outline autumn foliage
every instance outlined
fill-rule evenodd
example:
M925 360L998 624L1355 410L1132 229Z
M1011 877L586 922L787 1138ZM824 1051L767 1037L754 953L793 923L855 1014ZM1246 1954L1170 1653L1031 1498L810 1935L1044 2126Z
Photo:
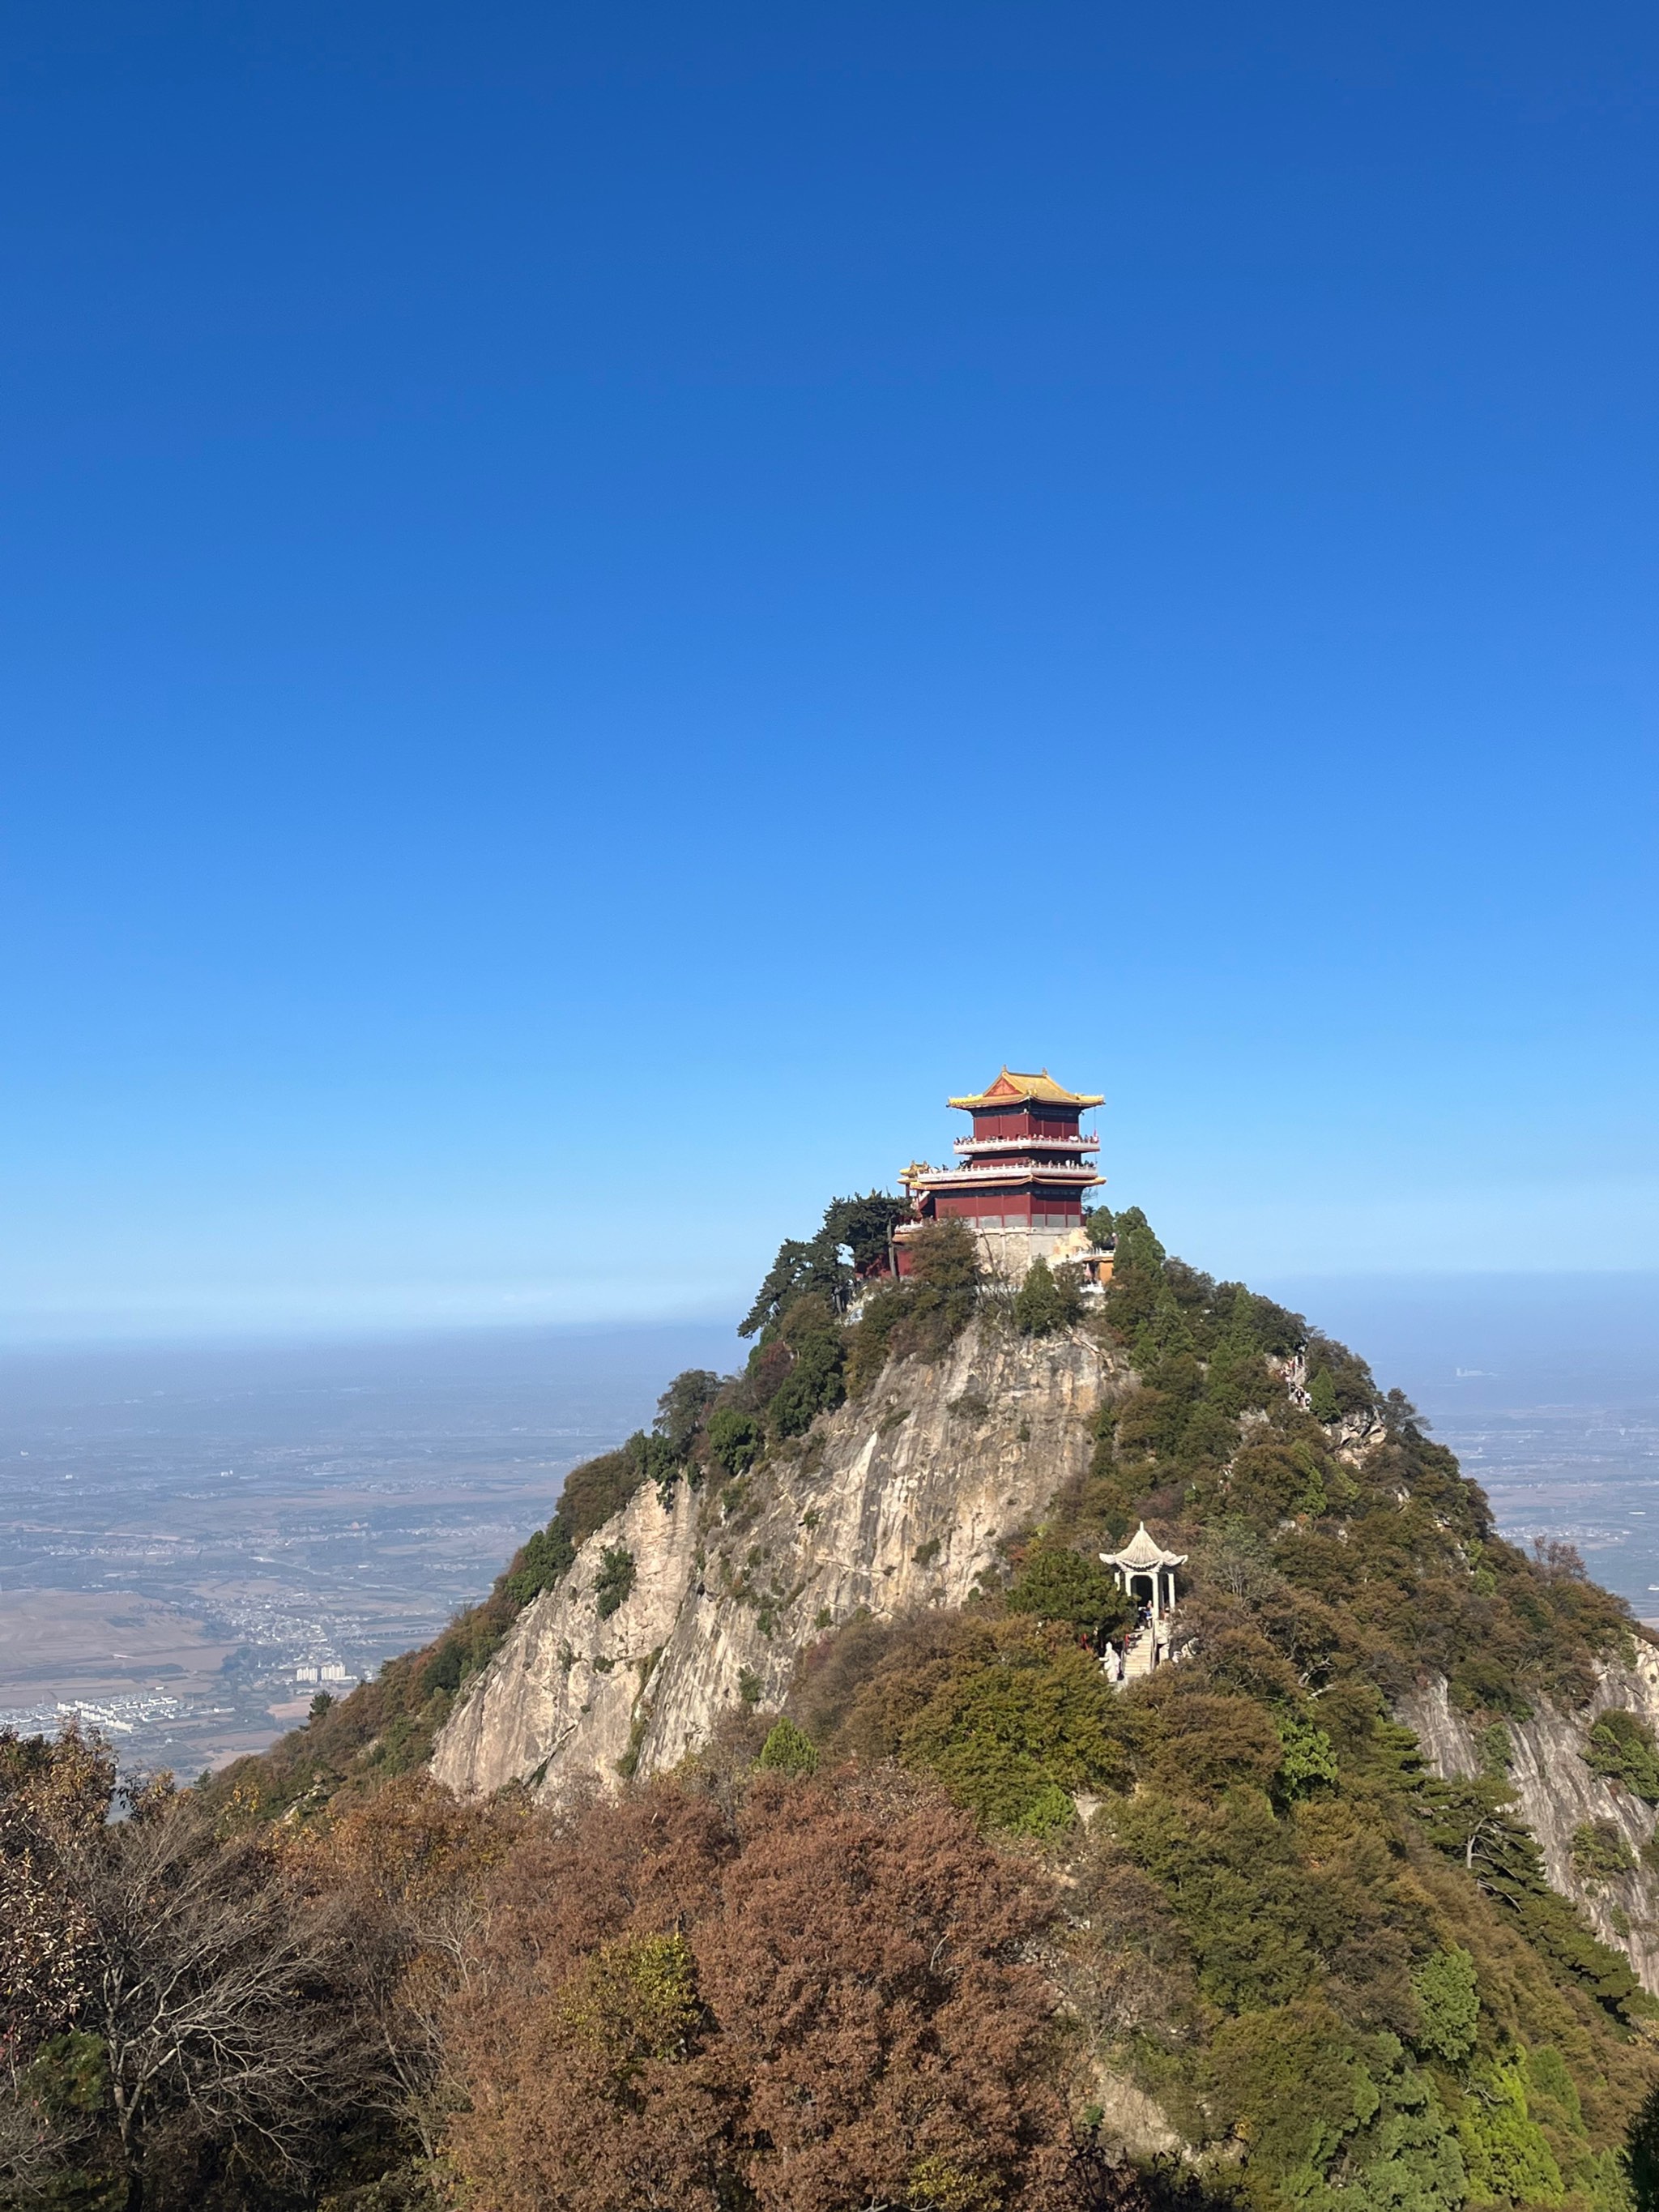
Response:
M1053 1912L1050 1888L1033 1869L991 1850L964 1816L936 1797L875 1790L848 1775L824 1783L759 1777L733 1816L708 1798L662 1786L527 1844L504 1868L477 1975L453 2008L452 2063L466 2108L451 2124L450 2154L480 2212L594 2212L661 2205L691 2212L744 2203L772 2212L837 2212L847 2205L887 2203L958 2212L1058 2203L1070 2172L1066 2117L1044 2068L1054 1998L1028 1954Z
M244 1810L214 1822L192 1796L160 1786L120 1809L108 1755L71 1735L61 1745L0 1741L0 1967L8 2002L9 2094L0 2096L0 2202L143 2207L465 2204L471 2212L621 2212L629 2207L823 2212L884 2203L919 2212L1014 2212L1088 2202L1054 2063L1055 1991L1037 1960L1054 1917L1054 1885L1035 1861L999 1851L959 1808L897 1772L702 1771L568 1815L533 1810L520 1793L466 1807L422 1777L405 1777L319 1825L270 1826Z

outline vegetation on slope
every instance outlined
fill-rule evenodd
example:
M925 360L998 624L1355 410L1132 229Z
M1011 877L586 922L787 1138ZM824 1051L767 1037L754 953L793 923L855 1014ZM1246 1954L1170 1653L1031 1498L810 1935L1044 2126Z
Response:
M1182 2136L1256 2203L1430 2208L1504 2203L1609 2207L1625 2201L1616 2146L1643 2078L1652 2008L1628 1966L1544 1880L1537 1846L1514 1817L1501 1747L1540 1699L1583 1700L1599 1657L1630 1647L1629 1617L1559 1547L1529 1559L1497 1538L1485 1500L1398 1395L1383 1398L1360 1360L1269 1302L1169 1260L1140 1214L1119 1217L1114 1281L1087 1323L1131 1360L1139 1386L1105 1407L1087 1475L1059 1494L1005 1595L954 1617L853 1625L807 1656L789 1711L825 1755L896 1759L933 1776L988 1828L1040 1838L1066 1860L1074 1893L1057 1965L1093 2068L1150 2091ZM1117 1693L1105 1686L1058 1594L1034 1621L1024 1590L1066 1555L1085 1564L1146 1517L1169 1547L1186 1553L1176 1665ZM1494 1756L1488 1778L1447 1785L1431 1778L1388 1705L1426 1670L1439 1673ZM1625 1715L1592 1738L1602 1768L1641 1794L1653 1740ZM1082 1793L1104 1799L1083 1837L1073 1808Z
M1382 1396L1362 1362L1279 1307L1170 1259L1137 1211L1092 1220L1116 1255L1109 1295L1085 1303L1064 1269L1036 1272L1016 1298L986 1294L966 1233L943 1224L915 1241L911 1279L861 1288L858 1268L885 1243L893 1201L838 1200L816 1237L784 1245L745 1325L755 1343L742 1375L678 1377L649 1431L579 1471L483 1606L280 1745L197 1792L148 1791L112 1825L108 1760L84 1745L0 1744L0 1966L11 2089L0 2101L0 2201L74 2205L563 2208L707 2207L708 2212L1044 2212L1227 2198L1263 2212L1455 2212L1465 2204L1625 2212L1659 2198L1659 2099L1619 2149L1650 2080L1655 2012L1627 1965L1547 1883L1507 1784L1510 1729L1544 1700L1582 1705L1599 1660L1630 1648L1634 1625L1559 1547L1527 1558L1498 1538L1484 1499L1399 1395ZM1101 1413L1090 1466L1010 1547L1006 1581L960 1613L849 1624L806 1653L782 1715L739 1706L683 1774L569 1817L533 1811L518 1791L463 1808L414 1771L437 1724L521 1608L572 1571L582 1543L646 1482L733 1494L894 1357L934 1359L976 1313L986 1328L1091 1330L1133 1381ZM1099 1557L1142 1519L1185 1553L1176 1664L1119 1690L1097 1656L1132 1623ZM1480 1779L1439 1783L1389 1709L1426 1670L1442 1674L1486 1754ZM1632 1714L1585 1723L1590 1764L1638 1802L1659 1798L1659 1751ZM1138 2093L1186 2153L1138 2177L1114 2145ZM582 1555L621 1607L634 1564L616 1544ZM1620 1842L1589 1823L1580 1855L1593 1871Z

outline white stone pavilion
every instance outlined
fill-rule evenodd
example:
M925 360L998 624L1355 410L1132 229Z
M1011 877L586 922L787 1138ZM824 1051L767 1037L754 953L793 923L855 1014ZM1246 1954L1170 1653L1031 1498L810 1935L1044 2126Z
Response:
M1188 1555L1172 1553L1163 1549L1141 1522L1133 1537L1121 1553L1100 1555L1102 1562L1115 1571L1121 1587L1133 1601L1149 1606L1154 1622L1159 1622L1173 1609L1176 1600L1176 1570L1185 1565Z
M1156 1541L1142 1522L1128 1544L1120 1553L1099 1555L1103 1563L1113 1570L1121 1589L1137 1607L1146 1608L1146 1625L1127 1640L1119 1680L1150 1674L1167 1656L1169 1639L1167 1624L1176 1601L1176 1570L1185 1565L1188 1555L1169 1553Z

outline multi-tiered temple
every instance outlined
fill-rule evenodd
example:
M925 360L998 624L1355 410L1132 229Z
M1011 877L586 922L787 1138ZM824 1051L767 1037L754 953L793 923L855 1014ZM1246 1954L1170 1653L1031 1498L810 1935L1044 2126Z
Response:
M978 1233L991 1265L999 1273L1020 1280L1034 1259L1074 1255L1084 1249L1084 1194L1103 1182L1088 1157L1098 1150L1097 1139L1081 1131L1081 1113L1103 1103L1099 1095L1070 1093L1044 1071L1033 1075L1005 1068L985 1092L949 1099L950 1106L972 1115L973 1133L955 1141L958 1165L941 1170L915 1163L902 1178L921 1218L959 1218Z

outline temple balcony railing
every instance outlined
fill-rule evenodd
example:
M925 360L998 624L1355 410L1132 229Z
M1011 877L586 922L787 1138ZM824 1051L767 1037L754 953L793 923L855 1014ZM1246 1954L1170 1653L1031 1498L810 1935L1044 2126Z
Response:
M927 1188L970 1179L1009 1182L1023 1180L1053 1181L1076 1180L1088 1186L1103 1181L1092 1167L1050 1163L1032 1165L1030 1175L1022 1176L1018 1161L1004 1161L933 1170L913 1178L916 1187Z
M953 1149L961 1156L994 1152L1004 1154L1051 1151L1071 1152L1099 1150L1098 1138L1080 1134L1075 1137L1058 1138L1023 1137L989 1139L966 1137L953 1139Z

